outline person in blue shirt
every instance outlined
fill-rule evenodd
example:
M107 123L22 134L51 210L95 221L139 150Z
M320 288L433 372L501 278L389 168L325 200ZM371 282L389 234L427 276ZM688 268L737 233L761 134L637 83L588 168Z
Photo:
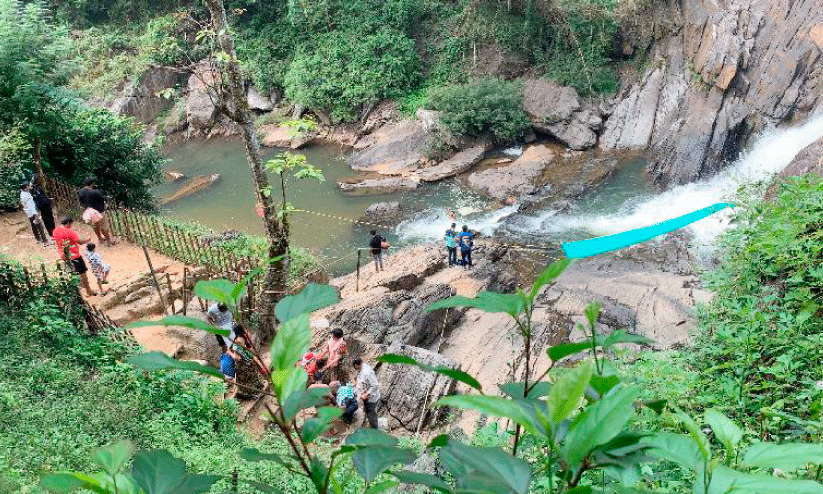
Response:
M472 267L472 259L471 254L473 247L473 233L469 231L467 225L462 225L462 231L458 234L457 239L461 252L461 264L466 268Z
M446 230L444 239L445 241L448 253L448 261L449 267L458 264L457 257L457 232L455 231L456 223L452 223L450 228Z

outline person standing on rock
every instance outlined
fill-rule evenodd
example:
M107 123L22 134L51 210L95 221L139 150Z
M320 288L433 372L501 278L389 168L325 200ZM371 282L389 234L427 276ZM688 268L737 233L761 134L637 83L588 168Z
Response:
M348 376L343 365L343 361L346 351L346 343L341 329L335 327L331 332L326 349L322 352L318 358L326 358L327 360L325 367L321 369L324 373L325 379L330 380L344 382L348 382Z
M364 407L364 411L370 427L374 429L378 428L378 420L376 408L380 398L380 386L373 368L367 364L364 364L360 358L356 358L353 362L353 367L358 373L356 381L356 391L359 397L363 401Z
M79 245L88 243L91 239L81 239L77 233L72 229L73 219L70 217L66 217L61 221L61 225L55 228L53 233L53 237L60 258L68 263L70 262L75 272L80 276L81 285L85 290L88 297L96 295L92 290L89 284L88 277L88 269L80 253Z
M96 180L93 176L84 181L84 187L79 190L78 195L79 202L86 210L83 214L83 219L92 225L100 243L105 243L109 245L115 245L116 243L113 239L110 232L106 212L106 204L105 197L101 191L96 187Z
M376 272L383 270L382 251L390 247L385 238L378 234L376 230L371 230L370 233L372 237L369 243L372 255L374 259Z
M41 186L40 174L34 174L31 181L31 190L30 190L47 232L51 236L56 226L53 213L52 201L51 200Z
M49 240L45 230L41 216L37 208L33 197L30 191L30 186L27 182L20 185L20 194L19 198L25 215L29 219L34 236L37 241L42 243L44 248L48 246Z
M448 262L449 266L453 266L457 264L457 239L456 241L457 234L456 227L456 223L452 223L450 228L446 230L445 237L444 237L447 249L448 255Z
M467 225L463 225L462 230L458 236L458 241L461 251L461 263L464 267L468 268L472 267L472 260L473 238L473 233L469 231Z

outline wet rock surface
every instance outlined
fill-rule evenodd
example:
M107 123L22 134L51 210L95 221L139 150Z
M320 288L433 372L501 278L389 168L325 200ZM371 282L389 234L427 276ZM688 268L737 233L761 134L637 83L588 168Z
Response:
M557 85L544 79L530 79L524 82L523 95L523 105L535 129L554 137L565 143L569 148L577 150L589 149L597 144L597 133L602 126L603 121L598 111L593 108L585 108L574 88Z
M398 176L388 176L386 177L355 177L338 181L338 187L342 190L348 192L373 193L383 193L396 191L406 189L414 189L419 185L419 181L413 178Z
M534 145L528 147L515 161L510 164L472 173L468 178L469 186L498 200L503 200L509 197L533 193L536 189L535 181L543 174L549 164L555 158L555 153L548 145Z
M823 175L823 138L820 139L803 149L792 161L785 169L780 172L778 176L782 178L812 173L819 175Z
M433 182L456 176L469 170L483 159L486 152L490 147L490 143L485 142L471 147L456 154L450 158L436 165L417 170L416 175L422 182Z
M715 172L728 160L735 157L750 136L770 125L789 123L812 113L821 106L823 90L820 38L823 31L823 11L818 0L803 0L792 2L771 2L763 0L732 0L728 2L712 2L704 0L689 0L682 2L664 1L663 9L667 14L660 24L661 31L673 34L654 43L650 59L658 61L637 84L625 88L618 94L612 116L607 120L601 145L604 149L652 147L654 155L649 169L659 183L666 185L687 183Z
M403 121L395 123L387 123L371 134L361 139L355 146L356 151L348 158L348 162L352 169L357 171L374 172L386 175L398 175L416 170L424 157L430 138L422 123L417 121Z

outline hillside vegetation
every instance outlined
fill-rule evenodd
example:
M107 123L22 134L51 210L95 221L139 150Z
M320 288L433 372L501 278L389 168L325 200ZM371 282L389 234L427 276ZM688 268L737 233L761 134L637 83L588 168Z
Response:
M250 78L261 92L282 95L295 104L325 112L338 121L355 121L367 107L387 98L410 98L418 101L431 90L483 76L503 77L544 76L575 88L583 95L609 93L617 87L614 45L618 29L617 0L567 0L549 3L540 1L340 0L269 2L243 0L226 2L238 40L238 53ZM53 4L58 16L85 30L80 35L77 52L85 70L73 80L76 86L100 94L135 77L150 64L171 65L194 61L206 55L196 47L197 32L208 17L200 2L158 2L145 9L136 9L127 2L102 2L84 0L66 5L62 2Z

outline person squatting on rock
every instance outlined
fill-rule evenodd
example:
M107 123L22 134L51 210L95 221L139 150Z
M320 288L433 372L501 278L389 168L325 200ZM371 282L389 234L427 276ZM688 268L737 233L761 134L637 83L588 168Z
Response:
M456 223L452 223L450 228L446 230L444 238L447 249L448 259L448 263L450 267L458 264L457 256L457 239L456 241L457 234L456 227Z
M73 269L80 277L82 287L86 290L87 296L93 296L97 294L90 287L87 274L88 269L80 253L79 245L88 243L90 239L81 239L76 232L72 229L73 219L70 217L66 217L61 221L61 225L55 228L53 234L53 238L59 255L61 259L72 264Z
M106 212L106 202L105 197L96 184L96 178L90 177L84 181L84 186L78 192L78 198L80 203L85 209L83 215L83 219L86 223L91 224L97 237L99 242L114 246L116 242L112 237L109 228Z
M46 232L41 215L38 210L34 199L30 191L31 187L27 182L20 185L20 201L25 215L29 219L34 236L37 241L43 244L43 248L49 246L49 239Z
M226 344L225 340L221 345L222 353L220 361L220 370L227 381L231 383L225 397L229 398L237 394L237 386L238 378L237 373L238 365L246 360L246 350L248 347L248 336L244 328L239 324L233 324L231 331L234 337Z
M375 262L375 266L376 272L383 270L382 251L390 247L385 238L380 235L378 235L376 230L371 230L370 233L372 237L369 243L370 250Z
M378 417L376 412L376 408L380 398L380 386L373 368L367 364L364 364L360 358L353 359L353 366L358 372L356 383L356 391L364 406L364 411L370 427L374 429L378 428Z
M35 173L31 180L31 188L30 192L33 197L38 210L40 213L45 227L50 237L52 235L55 228L55 223L52 204L51 200L41 186L40 181L41 183L40 175Z
M103 289L103 285L108 283L107 278L110 271L110 266L104 262L101 256L96 250L96 244L89 242L86 246L86 258L88 259L91 270L97 280L101 295L106 295L107 291Z
M232 313L228 309L226 305L222 303L215 303L209 307L206 313L206 317L208 322L218 328L228 330L229 334L227 338L229 340L229 344L233 341L235 336L234 331L235 322ZM228 346L223 336L219 335L215 335L217 341L224 353Z
M463 225L462 230L457 237L461 252L461 264L467 268L472 267L472 260L473 240L474 234L468 230L467 225Z

